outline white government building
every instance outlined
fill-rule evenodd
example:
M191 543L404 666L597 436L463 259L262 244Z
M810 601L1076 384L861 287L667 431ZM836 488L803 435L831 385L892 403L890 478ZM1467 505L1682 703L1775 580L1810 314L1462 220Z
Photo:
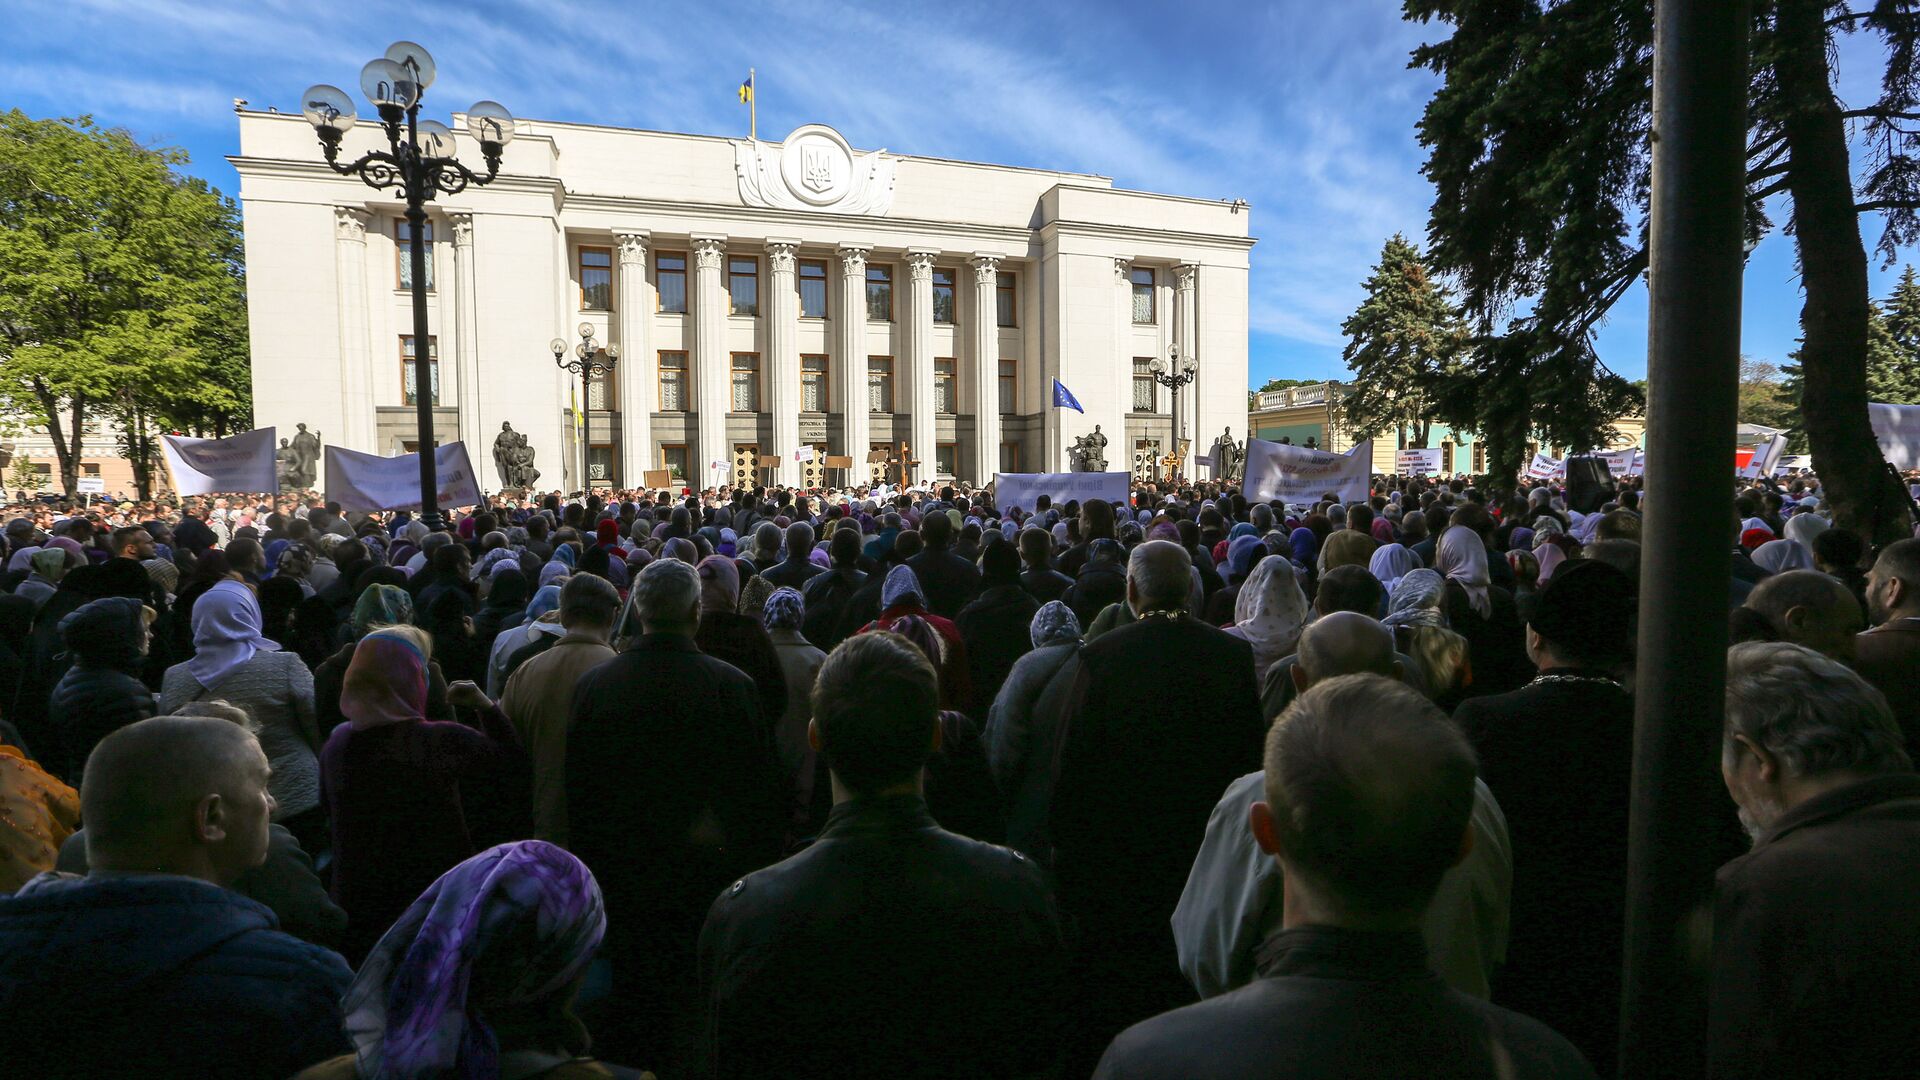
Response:
M501 485L490 451L504 421L531 440L542 489L578 490L577 379L555 366L549 341L577 342L581 323L620 354L614 373L587 395L589 468L594 484L639 487L645 471L665 468L702 486L745 477L758 454L780 456L779 483L819 483L826 455L852 457L864 473L872 450L906 448L917 480L989 481L994 471L1065 471L1071 443L1100 425L1109 470L1139 467L1173 449L1172 393L1152 383L1146 365L1177 348L1199 371L1180 397L1181 431L1199 454L1229 425L1241 439L1247 414L1248 210L1245 203L1117 190L1106 177L854 150L833 128L807 124L775 143L521 119L496 181L432 203L428 236L437 441L464 440L490 491ZM235 167L241 177L257 423L291 431L302 422L331 444L378 453L411 452L416 444L407 232L398 196L329 171L311 127L297 114L241 110ZM341 161L385 145L379 124L364 119L343 143ZM482 169L480 150L455 117L461 161ZM1085 414L1052 406L1055 377L1083 404Z

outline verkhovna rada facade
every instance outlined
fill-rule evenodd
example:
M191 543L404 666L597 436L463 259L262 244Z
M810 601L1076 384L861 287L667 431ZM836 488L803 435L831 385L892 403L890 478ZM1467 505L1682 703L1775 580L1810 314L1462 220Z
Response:
M1177 352L1198 371L1179 395L1180 433L1202 455L1226 427L1246 438L1249 215L1245 202L1117 190L1107 177L857 150L832 127L805 124L778 142L521 120L497 181L430 205L428 266L436 440L464 440L488 491L501 486L490 451L504 421L529 438L543 490L580 488L577 407L585 405L590 479L596 486L638 487L646 470L671 469L678 484L746 480L760 455L779 455L776 483L860 482L877 448L914 460L913 480L987 482L994 471L1066 471L1073 441L1100 426L1108 469L1151 474L1174 445L1173 393L1152 381L1147 365ZM290 434L303 422L327 443L385 455L416 449L408 232L399 198L328 170L309 125L297 114L241 110L237 168L245 232L256 421ZM582 323L620 354L613 373L581 397L578 380L555 366L549 341L577 342ZM345 138L342 161L384 143L377 122L365 120ZM460 158L478 164L481 155L456 116ZM822 474L828 454L855 460L851 475ZM1056 377L1086 411L1053 407Z

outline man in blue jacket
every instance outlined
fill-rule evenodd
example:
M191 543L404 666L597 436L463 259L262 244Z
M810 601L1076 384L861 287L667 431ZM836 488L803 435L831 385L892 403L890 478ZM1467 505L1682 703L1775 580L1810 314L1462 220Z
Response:
M102 739L87 764L80 797L88 832L88 876L44 873L0 903L0 1055L8 1073L22 1076L282 1078L347 1050L338 1004L352 977L340 956L282 933L271 910L224 887L266 858L273 801L267 791L269 765L252 733L224 719L165 715L132 724Z

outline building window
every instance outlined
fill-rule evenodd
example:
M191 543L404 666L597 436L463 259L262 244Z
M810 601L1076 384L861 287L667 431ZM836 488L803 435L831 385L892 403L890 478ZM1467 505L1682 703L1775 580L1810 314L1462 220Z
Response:
M1017 362L1013 359L1003 357L998 360L998 392L1000 413L1018 413Z
M1455 470L1455 446L1450 440L1442 443L1441 471L1445 474L1452 474Z
M801 359L801 412L824 413L830 410L829 377L828 357L823 354L802 354Z
M936 413L946 415L956 414L957 410L957 367L955 358L936 358L934 362L934 405Z
M662 444L661 449L661 467L667 470L674 481L684 482L687 476L688 450L686 444Z
M1017 326L1016 275L1011 272L999 272L996 276L996 309L998 326L1010 328Z
M1142 267L1130 270L1129 276L1132 298L1132 323L1139 325L1149 325L1155 323L1155 269Z
M956 443L946 442L936 444L935 472L938 476L951 477L956 475L958 454Z
M1002 441L1000 449L1000 471L1007 473L1016 473L1020 471L1020 444L1015 441Z
M670 253L663 252L655 254L656 291L659 312L684 314L687 310L686 260L684 253Z
M617 370L608 369L590 378L587 388L587 407L589 411L600 412L613 411L616 407L617 397Z
M933 320L935 324L953 325L955 319L956 275L952 269L933 268L932 275Z
M404 405L412 406L417 404L417 388L414 343L414 335L401 335L399 339L399 353L401 361ZM439 377L437 349L437 335L429 335L428 342L431 404L438 407L441 397L441 383Z
M731 315L758 316L758 259L751 256L730 256L728 260L728 283Z
M828 307L828 263L822 260L800 260L798 266L798 280L800 315L805 318L826 318Z
M750 413L759 411L759 390L760 358L758 353L731 353L732 411Z
M588 449L588 478L590 483L597 486L613 486L613 465L614 447L608 444L591 444Z
M869 265L866 271L866 289L868 316L871 321L892 322L892 280L891 267Z
M889 356L869 356L869 411L875 413L893 413L893 358Z
M660 410L666 412L683 412L687 409L688 354L684 351L661 351L658 356Z
M403 218L396 220L396 250L398 287L402 289L412 288L411 230L407 221ZM430 221L424 224L422 232L425 243L425 287L429 290L434 289L434 273L433 226Z
M578 250L578 275L580 287L580 305L583 310L602 311L612 311L612 251L609 247L583 247Z
M1155 411L1155 383L1150 367L1153 357L1134 357L1132 382L1133 390L1133 400L1132 411L1139 413L1151 413Z
M1486 473L1485 446L1484 442L1474 442L1472 450L1472 470L1476 475Z

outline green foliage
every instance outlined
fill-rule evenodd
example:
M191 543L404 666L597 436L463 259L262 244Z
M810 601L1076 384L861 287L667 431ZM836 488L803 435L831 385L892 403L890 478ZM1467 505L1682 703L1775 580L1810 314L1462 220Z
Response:
M101 128L90 119L35 120L14 109L0 114L0 410L21 415L54 435L61 483L71 494L84 450L84 421L103 411L126 424L144 418L169 426L242 421L251 412L241 242L235 206L205 184L174 171L186 158L179 150L143 148L128 132Z
M1920 282L1912 265L1907 265L1893 291L1884 304L1884 315L1870 323L1869 352L1867 366L1868 397L1871 401L1895 404L1920 404Z
M1380 260L1365 284L1367 297L1341 327L1349 342L1341 355L1353 373L1353 388L1341 405L1357 440L1399 429L1406 429L1410 447L1423 448L1428 444L1435 395L1457 374L1468 340L1464 324L1446 289L1434 280L1418 249L1397 233L1385 243Z
M1743 356L1740 368L1737 421L1743 424L1754 424L1792 431L1800 426L1798 403L1782 380L1780 368L1771 363Z
M37 492L40 487L39 473L31 459L23 457L15 457L10 468L5 484L7 488L17 491Z

